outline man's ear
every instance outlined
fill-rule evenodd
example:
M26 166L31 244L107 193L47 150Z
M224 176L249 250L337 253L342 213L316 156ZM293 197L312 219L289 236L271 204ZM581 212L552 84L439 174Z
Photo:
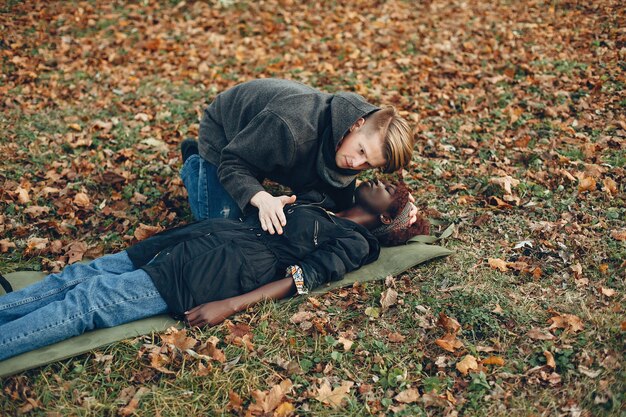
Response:
M389 214L385 213L379 215L379 219L381 222L382 223L388 225L389 223L390 225L393 220L391 216Z
M363 126L365 122L365 119L363 118L359 118L350 128L350 132L357 130Z

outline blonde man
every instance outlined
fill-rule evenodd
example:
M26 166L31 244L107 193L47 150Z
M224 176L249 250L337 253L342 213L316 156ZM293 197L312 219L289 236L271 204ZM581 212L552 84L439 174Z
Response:
M188 192L192 213L197 220L209 218L238 218L250 205L258 208L262 228L272 234L281 234L286 222L283 206L295 202L297 193L315 190L328 196L334 210L342 210L352 205L356 174L365 169L380 168L385 172L392 172L406 166L411 160L414 142L409 124L391 108L380 109L353 93L328 94L294 81L275 79L259 79L240 84L218 95L205 111L200 126L199 141L187 140L181 144L184 164L180 174ZM261 183L266 178L291 188L296 195L275 197L265 191Z

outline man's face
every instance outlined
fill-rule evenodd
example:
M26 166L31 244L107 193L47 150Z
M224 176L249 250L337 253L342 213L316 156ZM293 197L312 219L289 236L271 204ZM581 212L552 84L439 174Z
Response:
M335 163L340 168L355 170L359 171L384 166L386 162L383 153L383 143L384 139L379 133L371 134L366 134L363 126L365 122L364 119L359 119L344 138L336 152Z
M394 196L396 192L396 186L387 182L381 182L377 180L369 180L361 183L357 188L355 192L355 200L356 204L373 214L385 214L391 204L394 200Z

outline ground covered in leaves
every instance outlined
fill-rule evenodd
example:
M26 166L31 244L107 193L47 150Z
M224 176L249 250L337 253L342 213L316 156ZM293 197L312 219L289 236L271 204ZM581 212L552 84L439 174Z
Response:
M626 234L626 94L626 12L619 0L573 1L448 0L367 2L363 1L298 2L293 0L180 2L22 2L9 0L0 4L0 153L0 272L61 269L65 264L120 250L158 230L191 221L178 172L181 163L177 146L183 138L197 134L200 113L219 90L256 77L282 77L301 81L327 91L352 90L377 103L393 104L415 124L418 140L414 160L403 176L413 186L418 204L441 228L454 221L456 233L444 243L456 254L378 283L352 287L314 299L258 306L214 329L170 332L127 340L69 360L0 380L0 408L6 415L279 415L442 415L583 416L620 415L626 406L624 369Z

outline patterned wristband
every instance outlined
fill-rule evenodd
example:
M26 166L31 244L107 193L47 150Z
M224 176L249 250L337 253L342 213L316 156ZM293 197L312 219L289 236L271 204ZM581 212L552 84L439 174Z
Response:
M302 295L304 294L308 294L308 290L304 283L303 271L300 266L296 265L292 265L286 268L286 277L292 277L294 281L298 294Z

